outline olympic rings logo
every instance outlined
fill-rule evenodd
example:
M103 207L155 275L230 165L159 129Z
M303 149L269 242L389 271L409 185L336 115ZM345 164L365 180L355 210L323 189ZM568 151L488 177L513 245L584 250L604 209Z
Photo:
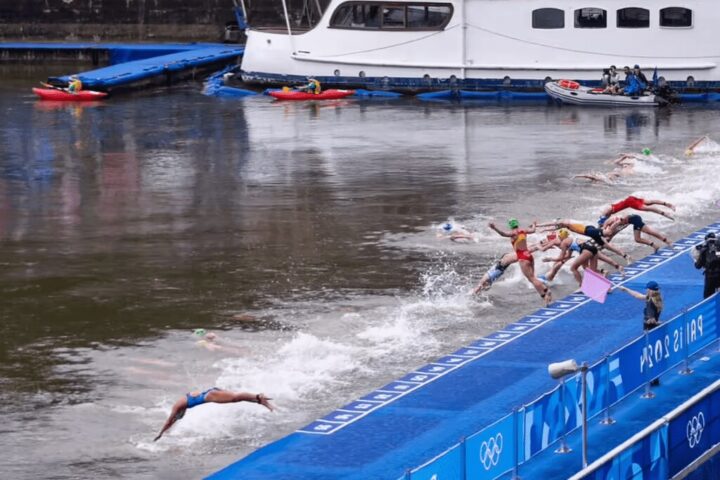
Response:
M686 431L688 442L690 448L694 448L695 446L699 445L702 434L706 424L704 416L702 412L701 412L690 420L689 419L687 426Z
M501 433L499 433L494 437L492 437L488 440L482 442L479 453L479 458L485 470L489 470L499 462L501 453L503 448L503 437Z

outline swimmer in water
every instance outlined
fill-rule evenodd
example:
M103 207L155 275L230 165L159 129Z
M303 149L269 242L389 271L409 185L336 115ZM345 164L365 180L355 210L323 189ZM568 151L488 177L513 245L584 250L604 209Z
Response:
M489 227L501 236L509 238L517 257L520 268L526 278L534 287L543 300L546 306L552 302L552 295L548 287L543 284L535 275L534 266L534 259L528 247L527 240L527 235L536 232L536 223L526 229L520 229L518 219L510 218L508 222L509 231L503 230L497 227L493 222L489 223Z
M598 221L598 225L602 226L611 215L626 209L632 209L642 211L646 211L659 214L671 220L675 220L673 216L655 205L660 205L675 211L676 207L671 203L661 200L648 200L634 196L629 196L624 199L616 203L608 205L604 208Z
M686 148L685 153L686 156L691 156L695 153L695 149L699 147L702 144L710 141L709 137L706 135L699 138L694 141Z
M437 235L438 238L446 238L452 241L470 240L477 241L475 234L471 232L465 227L462 225L451 222L446 222L439 226L440 231Z
M595 245L600 249L606 248L611 251L621 256L629 263L631 262L630 256L616 246L612 245L605 237L603 230L592 225L585 225L565 219L538 225L540 227L565 228L572 232L589 237L593 240Z
M611 171L606 173L596 172L591 172L575 175L571 178L578 179L583 179L588 180L592 183L603 183L607 185L613 185L618 182L621 178L635 174L634 163L626 163L628 162L620 164Z
M507 253L502 256L499 261L495 262L483 276L480 282L471 292L473 295L490 288L494 282L498 280L505 272L509 266L518 261L517 255L513 252L511 253Z
M186 410L206 403L221 403L250 402L262 405L271 411L275 410L273 406L269 401L270 399L261 393L256 394L241 392L234 392L213 387L202 392L196 391L187 394L173 405L171 412L160 432L154 439L154 442L161 438L163 434L185 415Z
M631 215L613 217L607 221L603 230L608 238L612 238L623 229L629 225L633 225L633 233L635 242L641 244L651 246L656 253L661 247L652 241L642 237L641 234L645 233L662 241L668 246L672 245L668 238L660 232L652 228L645 224L641 216L633 214Z

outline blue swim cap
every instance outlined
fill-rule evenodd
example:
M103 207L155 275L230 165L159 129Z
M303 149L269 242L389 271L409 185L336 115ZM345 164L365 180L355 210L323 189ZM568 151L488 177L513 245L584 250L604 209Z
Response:
M598 220L598 226L602 227L604 224L608 219L608 217L603 215Z
M453 229L453 225L451 223L447 222L442 225L442 229L446 231L450 231Z
M660 289L659 284L655 281L650 281L646 284L646 288L650 290L657 291Z

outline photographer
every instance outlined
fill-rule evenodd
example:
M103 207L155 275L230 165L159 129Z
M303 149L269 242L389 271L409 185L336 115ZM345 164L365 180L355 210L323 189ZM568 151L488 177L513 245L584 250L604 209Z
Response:
M707 298L716 292L717 289L720 288L720 253L716 244L716 238L715 233L710 232L705 237L705 241L702 245L696 246L696 252L697 256L694 264L697 269L704 269L705 280L704 283L704 298Z

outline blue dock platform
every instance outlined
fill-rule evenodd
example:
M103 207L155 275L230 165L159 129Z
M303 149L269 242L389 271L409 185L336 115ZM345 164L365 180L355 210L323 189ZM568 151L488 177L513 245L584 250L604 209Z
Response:
M206 43L178 44L107 44L85 43L2 43L0 47L0 52L22 52L57 51L80 52L93 58L93 63L97 63L97 54L102 51L108 55L110 65L89 71L72 73L64 76L48 78L48 82L57 86L66 86L71 75L78 75L85 88L102 91L110 91L115 88L132 86L153 81L168 82L194 73L198 70L218 70L227 65L235 63L244 54L244 46Z
M505 326L502 330L483 337L347 404L291 434L256 451L245 458L208 477L213 480L300 480L438 479L463 478L450 463L440 465L460 440L484 429L492 430L502 419L513 418L520 407L550 397L546 392L566 391L548 376L547 364L572 358L605 366L604 381L607 386L614 382L613 395L628 394L638 388L627 372L617 372L611 353L626 345L630 350L627 364L641 370L647 354L637 339L642 333L643 302L621 292L615 292L601 305L580 294L573 294ZM625 277L610 275L612 282L643 292L647 281L654 280L660 284L665 304L662 321L676 317L684 322L688 305L699 311L700 335L705 343L717 337L717 328L708 321L703 332L702 314L715 320L719 303L715 297L697 305L702 300L703 276L694 266L689 252L703 241L705 233L720 231L720 222L708 226L627 267ZM553 415L550 403L522 413L522 430L533 438L514 450L526 461L542 458L555 440L546 419L538 420L538 415ZM684 324L688 344L697 338L697 318ZM482 460L497 462L499 458L486 448L485 454L476 439ZM497 478L481 468L466 478L483 479ZM709 366L707 375L694 377L697 389L715 373ZM644 377L648 383L656 373L645 364ZM465 463L465 450L461 450L452 461ZM664 395L679 404L687 398L671 398L671 388ZM545 478L542 465L531 470ZM614 445L594 439L608 449ZM422 468L432 460L434 469ZM574 472L566 470L560 475L566 477ZM636 422L636 432L644 427ZM655 411L656 416L663 415L665 411ZM438 476L438 468L446 473Z

